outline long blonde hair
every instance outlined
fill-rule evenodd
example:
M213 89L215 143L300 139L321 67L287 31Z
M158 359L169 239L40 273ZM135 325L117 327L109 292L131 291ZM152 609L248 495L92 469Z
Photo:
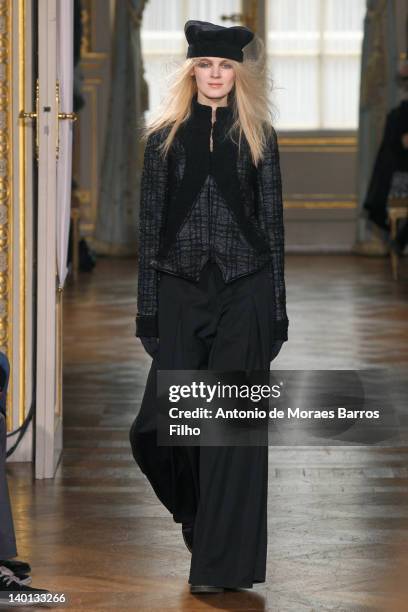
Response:
M229 136L234 140L234 133L239 132L239 147L244 133L250 149L253 161L256 166L263 156L268 136L271 129L274 115L274 108L270 101L268 86L272 81L267 72L263 42L256 36L251 45L257 57L246 57L244 52L244 62L229 60L233 65L235 70L235 83L228 96L228 102L232 108L233 120ZM195 64L199 62L201 58L189 58L174 70L168 79L167 94L147 125L142 128L142 138L146 139L150 134L164 128L171 128L160 146L161 153L166 156L177 131L181 124L189 118L192 99L197 92L196 80L190 76L191 70Z

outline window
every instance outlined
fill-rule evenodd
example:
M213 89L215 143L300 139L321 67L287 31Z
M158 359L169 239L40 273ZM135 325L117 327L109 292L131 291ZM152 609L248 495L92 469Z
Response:
M268 64L275 86L274 99L278 112L276 120L279 129L356 129L358 122L358 110L361 52L365 6L365 0L267 0L267 12L268 25L267 40Z

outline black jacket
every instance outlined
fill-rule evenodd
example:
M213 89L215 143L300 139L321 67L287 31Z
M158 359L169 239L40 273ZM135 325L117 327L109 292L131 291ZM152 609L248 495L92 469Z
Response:
M402 100L398 107L392 109L387 115L382 140L377 154L368 188L363 205L363 208L368 211L370 219L379 226L388 229L389 225L387 206L387 201L391 186L393 173L397 171L408 171L408 150L403 147L402 142L402 138L403 134L408 132L408 100Z
M273 328L275 340L287 340L288 325L284 275L284 233L280 165L276 132L272 130L265 156L256 168L251 158L249 146L244 136L241 141L241 151L226 133L232 122L232 110L229 106L216 108L216 120L212 128L211 106L200 104L194 95L191 106L191 116L177 132L168 155L165 160L158 150L159 145L168 133L169 127L151 134L146 143L141 188L139 242L138 311L136 318L136 336L159 336L158 323L158 285L160 270L198 282L202 268L209 259L219 264L225 283L250 274L264 266L268 267L276 308ZM213 146L210 151L211 129Z

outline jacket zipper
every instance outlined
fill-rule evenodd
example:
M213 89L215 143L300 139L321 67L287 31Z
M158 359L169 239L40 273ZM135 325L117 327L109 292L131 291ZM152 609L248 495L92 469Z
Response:
M211 203L211 188L212 166L212 162L213 158L212 155L214 147L213 132L214 122L211 126L210 137L210 143L209 161L210 175L208 181L208 200L209 222L209 226L208 230L209 234L209 252L208 256L210 261L213 261L212 254L212 246L211 242L212 236L212 226Z
M213 133L214 122L211 126L210 137L210 154L212 153L213 149Z

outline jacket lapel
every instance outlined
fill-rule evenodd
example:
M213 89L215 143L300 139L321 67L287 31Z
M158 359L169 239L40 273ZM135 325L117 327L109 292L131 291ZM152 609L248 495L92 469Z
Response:
M206 124L194 125L194 121L188 120L185 125L181 127L177 135L180 139L185 150L186 162L182 179L176 192L171 199L171 211L168 211L166 227L166 231L163 242L160 254L164 256L171 246L183 222L196 199L205 180L209 173L209 161L210 155L209 144L211 124Z
M244 203L237 170L238 160L238 145L232 142L231 138L226 136L226 131L221 129L214 132L214 144L212 172L219 189L232 212L243 234L252 246L253 245L259 253L263 253L269 250L269 244L265 238L253 224L246 214Z

